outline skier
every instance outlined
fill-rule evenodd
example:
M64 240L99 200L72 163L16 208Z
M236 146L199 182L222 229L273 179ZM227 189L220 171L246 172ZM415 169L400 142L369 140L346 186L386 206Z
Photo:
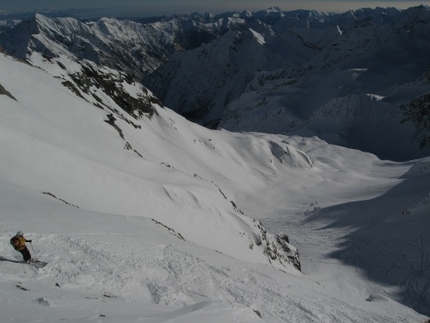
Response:
M33 240L28 240L26 239L21 231L18 231L16 235L10 239L10 243L15 249L21 253L25 262L29 262L31 259L31 255L25 243L27 242L31 243L32 241Z

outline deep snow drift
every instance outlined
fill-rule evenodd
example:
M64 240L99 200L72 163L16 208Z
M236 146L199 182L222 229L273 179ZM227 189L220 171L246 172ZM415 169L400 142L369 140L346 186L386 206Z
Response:
M429 159L405 163L382 162L372 155L331 145L318 139L260 134L245 134L208 130L187 121L173 112L154 103L152 117L131 115L121 111L114 101L93 84L79 98L71 89L72 80L67 73L82 68L62 57L60 63L46 61L36 55L31 59L39 69L5 56L0 56L0 204L1 208L0 259L0 316L2 321L15 322L326 322L423 322L427 319L414 310L426 313L429 303L430 244L425 234L429 224ZM33 255L49 264L39 271L18 262L19 257L9 245L9 238L20 229L33 241ZM296 270L290 258L284 258L276 239L277 233L286 233L301 253L302 272ZM124 82L123 89L136 96L143 91L138 85ZM116 116L109 124L108 114Z

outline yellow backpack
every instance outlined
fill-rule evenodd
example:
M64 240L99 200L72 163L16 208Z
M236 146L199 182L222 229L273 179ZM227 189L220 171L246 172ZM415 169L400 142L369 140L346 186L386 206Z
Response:
M10 239L10 243L14 248L16 250L19 248L20 244L20 239L16 236L15 236Z

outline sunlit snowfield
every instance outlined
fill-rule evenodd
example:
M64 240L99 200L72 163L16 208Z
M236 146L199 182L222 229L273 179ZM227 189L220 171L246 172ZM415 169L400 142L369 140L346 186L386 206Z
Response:
M108 112L93 105L91 97L79 98L61 83L67 77L59 66L35 55L32 59L37 68L0 56L0 83L6 91L0 97L0 226L0 318L2 322L333 322L425 322L426 318L410 308L427 313L429 304L430 244L426 234L429 227L429 187L430 159L399 163L380 160L372 155L327 144L319 139L209 130L191 123L169 110L156 105L157 113L137 120L125 113L114 122L122 131L124 138L106 121ZM260 219L270 234L285 233L300 252L303 272L269 259L256 244L251 249L253 229ZM19 262L19 256L9 244L9 238L20 229L33 241L33 256L49 263L40 270ZM115 104L95 87L90 90L115 109ZM129 92L139 93L138 84L124 84ZM79 68L62 57L62 64L70 70Z

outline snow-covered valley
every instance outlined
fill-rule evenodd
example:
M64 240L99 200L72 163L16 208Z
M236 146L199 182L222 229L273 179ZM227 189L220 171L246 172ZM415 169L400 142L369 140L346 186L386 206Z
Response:
M95 82L77 96L78 86L70 75L83 67L64 57L48 61L36 53L29 60L35 67L4 55L0 56L0 133L0 204L1 208L0 259L0 317L3 322L332 322L425 322L429 304L430 243L427 237L430 204L428 180L430 159L399 163L380 160L373 155L328 144L317 138L208 130L186 120L167 108L162 107L137 83L123 81L116 86L137 98L147 95L154 113L126 113ZM35 257L49 263L40 270L19 262L20 257L8 242L18 229L33 241L29 249ZM291 257L296 246L300 252L301 272L297 270ZM288 253L278 242L281 233L289 236ZM102 72L117 75L115 70L101 68Z

